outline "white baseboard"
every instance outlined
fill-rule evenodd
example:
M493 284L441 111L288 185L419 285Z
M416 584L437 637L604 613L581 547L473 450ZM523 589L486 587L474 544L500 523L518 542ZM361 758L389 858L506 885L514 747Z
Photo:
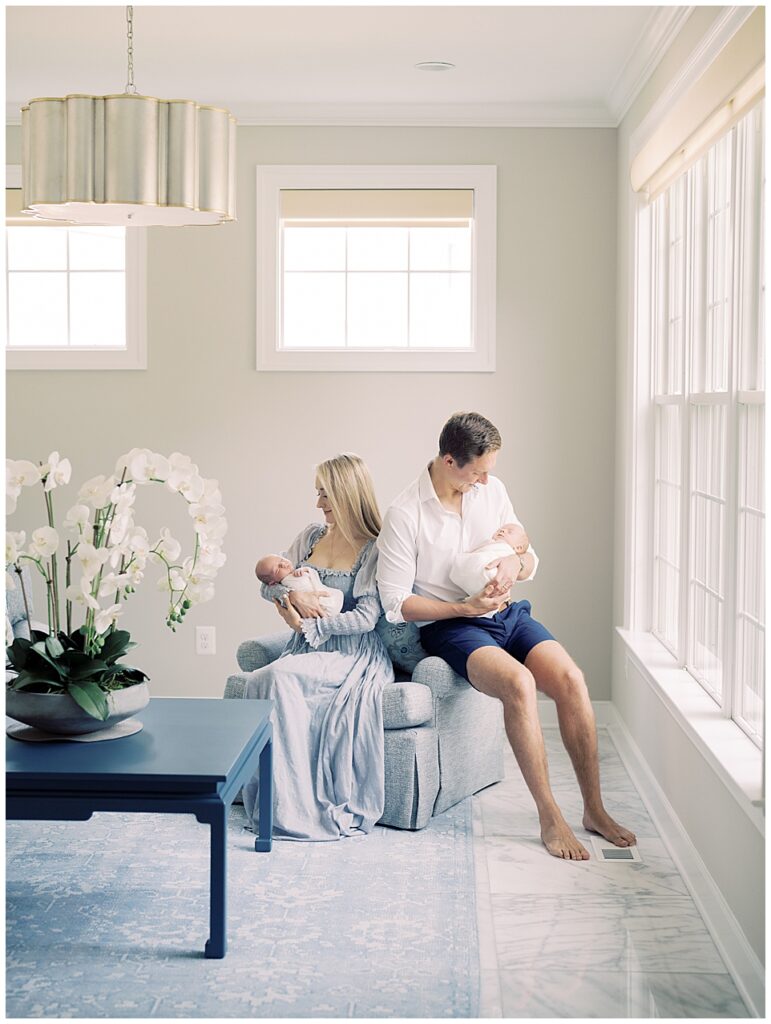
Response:
M738 922L623 721L611 701L593 702L598 725L605 725L631 778L637 789L650 816L675 863L740 993L754 1016L763 1017L765 1000L764 968L745 936ZM541 715L543 725L556 724L556 713Z

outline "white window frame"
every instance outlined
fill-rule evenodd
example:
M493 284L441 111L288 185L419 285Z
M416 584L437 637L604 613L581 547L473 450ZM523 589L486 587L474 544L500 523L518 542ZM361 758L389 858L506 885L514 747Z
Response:
M496 308L496 165L391 165L265 165L257 167L257 285L256 289L257 369L263 371L340 371L493 372L495 368ZM336 349L290 350L279 348L280 191L284 189L472 189L474 193L474 217L472 235L472 350L449 349L346 351Z
M147 366L146 299L146 228L131 227L126 229L126 348L116 349L61 346L48 348L37 346L33 348L5 347L6 370L145 370ZM14 165L6 167L6 188L21 188L21 166Z
M758 810L764 806L764 752L707 692L652 632L655 456L654 433L655 406L650 324L651 300L649 293L638 294L639 268L651 248L651 218L639 215L648 206L645 196L630 193L627 209L628 236L631 256L627 278L629 295L627 329L631 341L628 372L629 413L625 472L623 624L616 629L627 650L627 663L634 662L689 738L721 778L754 823L762 830L764 818ZM629 163L641 139L638 133L629 141ZM688 487L690 470L686 464L684 482ZM735 668L733 656L727 666L730 672ZM748 400L747 392L739 392L742 401Z

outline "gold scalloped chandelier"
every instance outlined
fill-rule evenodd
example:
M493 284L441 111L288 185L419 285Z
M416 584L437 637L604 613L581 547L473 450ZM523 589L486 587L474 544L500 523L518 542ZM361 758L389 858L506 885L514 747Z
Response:
M76 94L61 97L32 99L22 110L22 184L25 212L40 218L80 224L135 226L216 225L235 220L236 120L228 110L187 100L164 100L138 94L133 79L133 6L126 7L127 34L127 84L122 94L100 96Z

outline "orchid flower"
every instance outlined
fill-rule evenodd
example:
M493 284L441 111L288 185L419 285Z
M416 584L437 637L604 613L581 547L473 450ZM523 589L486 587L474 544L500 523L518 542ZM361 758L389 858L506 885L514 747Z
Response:
M38 559L48 558L55 553L59 545L59 536L56 530L49 526L44 526L35 530L32 534L29 549L29 553L33 558Z
M41 477L45 479L44 490L47 492L53 490L55 487L69 483L72 471L71 462L67 459L60 459L59 452L55 451L49 455L47 463L40 469Z

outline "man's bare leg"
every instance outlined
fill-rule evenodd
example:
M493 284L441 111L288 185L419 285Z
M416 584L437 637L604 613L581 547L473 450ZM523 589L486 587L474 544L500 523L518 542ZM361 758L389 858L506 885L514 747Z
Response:
M549 853L564 859L584 860L589 858L589 854L570 829L554 799L549 783L546 754L538 715L535 681L530 671L501 649L493 647L482 647L471 653L467 663L467 672L472 683L479 691L502 700L506 732L524 779L535 801L541 826L541 837Z
M554 640L545 640L535 646L526 657L525 664L534 677L537 687L556 702L561 736L573 764L584 801L583 827L601 835L609 841L620 847L636 844L635 834L613 820L604 808L601 793L595 717L583 675L562 646Z

